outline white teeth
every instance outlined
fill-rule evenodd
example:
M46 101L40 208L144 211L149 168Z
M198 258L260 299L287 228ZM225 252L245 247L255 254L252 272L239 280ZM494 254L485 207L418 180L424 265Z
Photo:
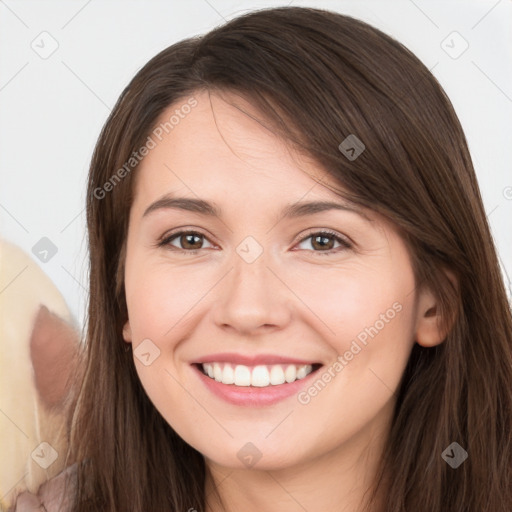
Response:
M234 384L238 386L250 386L251 382L251 372L249 368L245 366L241 365L236 365L234 373Z
M252 370L251 385L258 387L263 387L268 386L270 382L270 378L269 373L266 366L257 366Z
M297 375L296 367L293 365L288 365L285 371L285 379L287 383L295 382Z
M234 384L235 380L235 377L233 368L229 365L224 365L222 381L225 384Z
M297 379L303 379L307 375L306 371L306 367L303 366L298 369L297 370L296 375Z
M221 367L218 363L214 363L213 367L214 379L219 382L222 382L222 374L223 372Z
M285 377L283 369L280 365L275 365L271 367L270 378L270 383L273 385L277 385L284 384L285 382Z
M259 365L254 367L250 367L243 365L237 365L233 368L232 364L226 363L216 363L202 363L203 372L213 379L224 384L232 384L239 386L267 387L270 385L280 385L285 383L290 383L304 378L312 372L312 365Z

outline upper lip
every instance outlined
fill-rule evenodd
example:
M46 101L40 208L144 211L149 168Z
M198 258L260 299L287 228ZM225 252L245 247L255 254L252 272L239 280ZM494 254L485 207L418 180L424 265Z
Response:
M206 355L192 362L192 364L223 362L248 366L265 365L281 364L312 365L316 363L315 361L305 360L283 356L268 354L253 355L251 356L233 353L218 353L216 354Z

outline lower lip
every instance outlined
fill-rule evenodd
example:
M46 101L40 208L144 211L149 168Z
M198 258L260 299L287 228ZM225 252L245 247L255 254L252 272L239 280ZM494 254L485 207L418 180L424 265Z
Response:
M193 365L201 380L212 393L231 404L241 406L251 406L255 407L262 406L266 406L274 404L299 393L310 380L316 375L318 370L312 372L302 379L289 383L264 387L242 386L228 385L217 381L204 374L198 366Z

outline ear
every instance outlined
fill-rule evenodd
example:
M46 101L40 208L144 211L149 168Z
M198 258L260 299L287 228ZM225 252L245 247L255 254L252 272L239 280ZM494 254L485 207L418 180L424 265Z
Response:
M55 407L60 405L68 392L69 378L74 375L77 368L77 362L76 358L79 347L80 335L74 328L58 316L51 312L44 305L39 308L31 335L30 344L30 352L34 373L36 388L45 405L49 407Z
M123 328L123 337L125 342L130 343L132 342L132 336L130 324L128 319Z
M415 339L418 344L424 347L432 347L441 344L445 339L454 322L455 318L447 319L442 319L437 297L427 288L423 288L418 295ZM446 276L456 289L457 285L457 280L451 271L445 271ZM445 328L441 328L444 322Z

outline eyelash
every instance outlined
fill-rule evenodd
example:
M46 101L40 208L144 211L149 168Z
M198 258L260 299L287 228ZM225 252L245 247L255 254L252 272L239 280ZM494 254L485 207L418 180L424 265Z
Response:
M340 247L326 251L311 251L319 255L328 255L339 252L342 250L352 248L352 244L347 240L339 236L336 232L329 230L323 230L321 231L315 231L310 233L298 241L296 245L301 243L310 238L317 236L330 236L340 243L342 247ZM197 235L206 239L208 238L203 234L197 231L187 231L185 230L172 233L159 241L156 245L156 247L166 247L172 250L181 251L193 255L204 249L195 249L191 250L181 249L170 245L170 242L183 235Z

